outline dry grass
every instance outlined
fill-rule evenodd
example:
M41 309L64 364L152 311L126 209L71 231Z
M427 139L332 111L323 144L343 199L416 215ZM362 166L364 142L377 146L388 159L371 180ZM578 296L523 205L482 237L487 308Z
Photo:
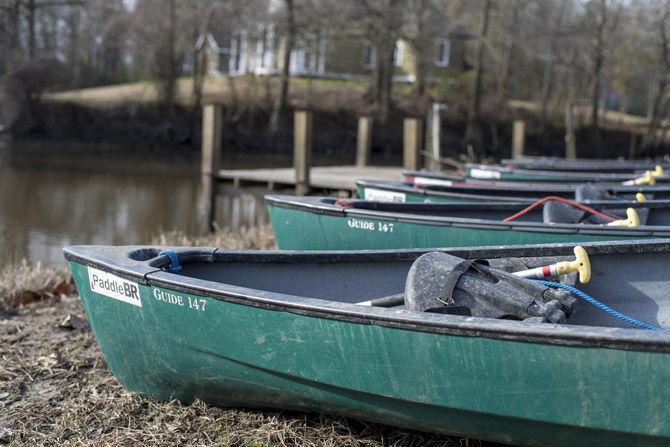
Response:
M60 285L69 281L69 273L64 269L58 269L50 267L46 267L39 263L31 264L24 260L20 264L7 267L0 271L0 312L49 297L51 295L58 295L58 289Z
M164 232L158 235L153 239L152 244L167 246L200 246L217 247L229 249L276 249L274 235L270 224L260 226L248 228L243 228L237 231L233 231L225 229L220 229L211 235L201 236L194 236L188 235L180 231L172 231Z
M12 446L56 446L67 445L90 446L125 445L196 446L209 445L234 446L361 446L438 446L481 445L477 442L450 438L336 417L298 413L249 411L211 407L200 401L187 406L176 402L161 402L131 394L118 384L104 363L93 336L87 326L77 329L60 323L70 315L84 316L81 304L75 293L59 294L48 292L55 284L67 277L67 271L23 264L5 269L0 277L1 298L32 288L45 292L42 300L21 306L8 313L0 313L0 444L7 443ZM157 242L173 245L201 244L226 248L272 248L274 240L268 226L239 232L220 231L208 238L191 238L179 233L167 233L156 237Z

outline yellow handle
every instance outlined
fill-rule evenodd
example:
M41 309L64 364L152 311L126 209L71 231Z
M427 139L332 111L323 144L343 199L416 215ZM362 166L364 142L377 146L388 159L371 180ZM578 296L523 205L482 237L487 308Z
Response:
M622 182L623 185L631 186L634 185L654 185L656 182L656 177L655 172L659 171L653 171L647 170L642 176L634 179Z
M654 171L652 171L652 175L655 177L662 177L665 175L663 167L660 165L656 165Z
M585 249L581 246L576 246L574 249L574 253L577 258L573 261L563 261L556 264L556 270L559 275L562 275L576 271L579 272L579 279L582 284L585 284L589 282L591 277L591 268L588 255Z
M643 193L639 192L637 194L636 192L635 198L637 202L644 202L646 201L646 197Z
M649 171L645 171L644 175L635 180L635 184L638 185L654 185L656 182L655 177L652 173L652 171L647 170Z
M611 222L606 225L610 226L617 226L636 227L640 225L639 216L634 208L626 208L627 219L616 220Z

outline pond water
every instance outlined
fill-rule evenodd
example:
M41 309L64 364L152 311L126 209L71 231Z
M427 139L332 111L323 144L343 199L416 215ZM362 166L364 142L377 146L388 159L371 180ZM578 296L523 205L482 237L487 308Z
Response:
M105 152L89 154L80 150L53 150L48 152L14 146L0 149L0 262L0 266L26 259L30 261L56 265L63 265L62 247L69 244L147 244L161 231L176 230L195 235L202 230L203 223L198 221L198 206L200 185L198 161L192 158L169 156L143 156ZM227 187L219 198L217 222L222 226L236 227L266 223L267 217L262 199L263 191L243 190Z

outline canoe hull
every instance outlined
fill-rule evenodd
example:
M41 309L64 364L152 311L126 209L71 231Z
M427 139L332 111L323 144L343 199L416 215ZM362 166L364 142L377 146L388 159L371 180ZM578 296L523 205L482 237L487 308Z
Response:
M285 250L352 250L451 247L468 247L506 245L515 245L636 239L644 238L646 236L629 232L612 230L605 233L599 228L600 234L584 229L569 231L526 229L512 224L495 227L472 224L455 225L406 220L392 217L366 216L348 216L343 213L337 214L320 213L313 210L278 206L270 201L268 209L278 247ZM652 238L651 232L648 237Z
M416 331L408 329L335 318L327 318L230 302L224 297L162 285L159 281L135 279L140 298L134 305L91 290L91 269L105 268L71 261L70 266L90 323L107 364L120 382L130 390L161 400L176 399L186 403L199 399L218 406L277 408L338 414L406 427L522 445L569 446L661 446L670 443L670 426L666 412L658 412L659 402L670 402L670 388L658 385L670 381L670 357L667 353L571 346Z

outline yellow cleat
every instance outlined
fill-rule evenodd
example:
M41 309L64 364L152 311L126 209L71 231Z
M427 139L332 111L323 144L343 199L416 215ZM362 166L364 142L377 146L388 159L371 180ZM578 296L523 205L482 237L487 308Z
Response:
M634 208L626 208L627 219L616 220L608 223L607 226L616 226L635 227L639 226L640 223L638 214Z

